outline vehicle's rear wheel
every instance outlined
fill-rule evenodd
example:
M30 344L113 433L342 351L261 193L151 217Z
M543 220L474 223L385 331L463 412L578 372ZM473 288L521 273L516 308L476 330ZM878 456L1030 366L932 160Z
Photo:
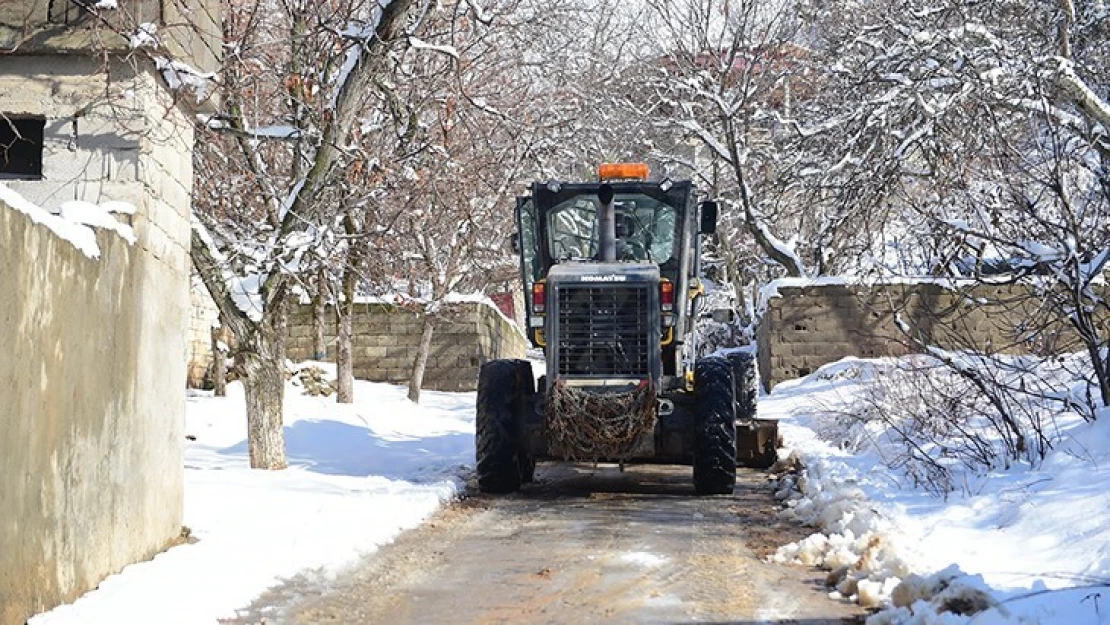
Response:
M763 469L772 467L777 458L777 422L757 419L758 378L755 357L749 352L735 352L727 355L733 376L734 401L737 421L737 465L745 467Z
M477 398L476 431L476 471L480 491L490 493L508 493L518 490L524 477L521 462L521 421L527 400L534 392L534 382L530 362L523 360L493 360L483 365L480 371Z
M756 418L758 393L757 384L757 372L755 359L751 353L745 352L734 352L727 355L727 359L731 367L733 378L734 399L737 419L743 421Z
M735 486L736 472L736 428L733 395L733 384L731 366L725 359L717 357L707 357L696 362L694 381L695 409L695 441L693 465L693 477L696 492L700 495L731 494Z

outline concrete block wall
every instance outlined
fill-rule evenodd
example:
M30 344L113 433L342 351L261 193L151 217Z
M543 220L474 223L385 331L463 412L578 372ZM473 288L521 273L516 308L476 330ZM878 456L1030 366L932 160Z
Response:
M203 388L212 359L211 338L211 328L219 325L219 311L200 278L194 275L190 282L190 296L191 304L188 325L187 343L188 357L187 383L189 388Z
M1026 287L1015 285L942 284L924 281L918 283L865 285L837 284L814 284L777 286L778 296L769 299L757 330L761 378L768 390L782 380L808 375L823 365L850 356L867 358L905 355L917 349L895 325L895 313L929 343L946 349L1012 353L1051 353L1079 349L1075 336L1065 324L1046 324L1042 318L1044 313ZM1031 338L1023 328L1043 326L1048 330Z
M141 237L133 247L111 232L97 235L102 257L93 260L16 211L0 203L0 290L12 296L0 299L0 338L6 350L0 361L0 403L7 414L0 437L0 609L0 625L20 625L32 614L71 600L130 563L154 556L179 535L183 511L184 329L187 306L187 278L179 263L158 259Z
M115 9L98 9L95 17L75 0L1 0L0 5L0 49L15 50L20 54L71 54L76 58L90 56L89 51L130 53L129 37L142 23L158 24L156 36L169 57L186 62L202 73L215 71L219 68L222 42L221 0L118 0Z
M97 234L102 256L94 260L8 206L0 205L0 317L0 340L6 347L0 359L0 403L6 415L0 434L0 625L21 625L30 615L71 600L130 563L149 558L179 537L183 510L182 448L186 373L185 331L189 307L189 230L193 122L161 87L157 76L124 63L113 63L109 81L101 58L74 56L7 56L0 58L0 113L37 115L47 120L42 180L8 180L3 183L50 212L67 200L130 202L137 210L130 220L138 241L132 246L111 232Z
M526 356L527 341L519 331L495 309L484 303L460 303L446 306L437 318L423 388L448 391L471 391L476 389L479 367L489 360L500 358L522 358ZM354 372L356 378L373 381L403 384L408 382L416 356L423 328L423 320L421 314L393 306L380 304L358 304L354 324ZM287 357L295 361L306 360L312 357L312 306L295 306L290 315ZM329 309L326 331L327 360L335 361L335 332L334 313Z

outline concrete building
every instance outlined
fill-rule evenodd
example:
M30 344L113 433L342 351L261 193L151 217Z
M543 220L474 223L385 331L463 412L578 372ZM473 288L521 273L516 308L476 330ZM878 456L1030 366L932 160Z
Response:
M185 83L201 87L204 74L215 69L220 36L218 0L120 0L116 3L67 0L3 0L0 4L0 182L48 212L57 212L65 201L128 202L135 212L117 217L135 230L134 244L104 229L95 235L100 257L92 258L27 213L0 201L0 400L4 417L0 431L0 625L20 625L31 615L75 598L127 564L151 557L174 542L181 532L183 486L182 451L185 377L185 333L189 309L189 248L194 106L198 93L170 89Z

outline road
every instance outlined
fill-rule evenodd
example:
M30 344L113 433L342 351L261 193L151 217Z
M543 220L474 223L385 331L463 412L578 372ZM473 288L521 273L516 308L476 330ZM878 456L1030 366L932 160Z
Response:
M334 581L303 575L269 591L229 623L306 624L407 623L415 624L570 623L710 623L828 625L857 622L858 609L828 599L819 571L771 564L761 559L780 545L805 536L805 529L779 522L765 473L742 471L733 496L695 498L688 467L634 466L621 473L613 466L571 465L539 465L536 483L509 497L473 496L446 508L424 526L401 535L397 541L365 559L353 571Z

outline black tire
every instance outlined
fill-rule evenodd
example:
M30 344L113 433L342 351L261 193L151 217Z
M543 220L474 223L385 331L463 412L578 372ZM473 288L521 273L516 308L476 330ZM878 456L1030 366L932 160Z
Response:
M706 357L696 363L694 381L695 411L695 433L693 467L693 477L696 492L701 495L732 494L735 485L736 475L736 428L731 365L725 359L717 357Z
M727 359L732 369L735 409L735 416L737 420L744 421L754 419L757 413L758 380L755 357L749 352L734 352L727 355Z
M476 427L476 470L480 492L504 494L518 490L522 481L520 441L521 419L528 399L534 392L534 382L530 362L523 360L493 360L483 365L480 371L477 398Z

